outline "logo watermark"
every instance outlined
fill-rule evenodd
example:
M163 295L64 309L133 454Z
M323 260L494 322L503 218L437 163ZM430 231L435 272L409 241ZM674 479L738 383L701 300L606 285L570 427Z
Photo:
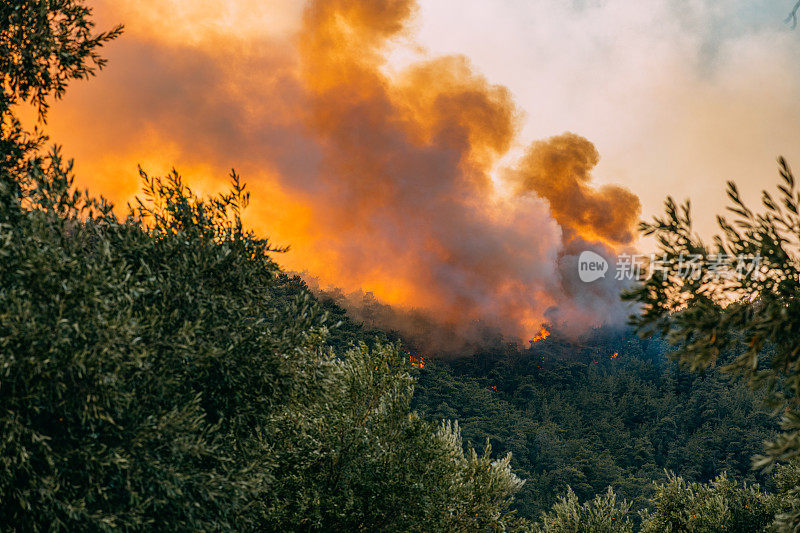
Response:
M581 253L578 260L578 274L581 281L589 283L604 277L609 268L609 265L606 259L593 251L588 250Z
M705 256L698 254L682 254L676 258L670 258L653 254L620 254L617 258L614 270L614 279L621 281L650 280L657 272L667 276L676 276L684 279L695 280L706 278L714 281L735 279L740 280L747 276L751 276L758 280L763 275L760 270L761 256L714 254ZM587 250L581 253L578 259L578 274L581 281L588 283L604 278L609 269L609 264L607 260L595 252Z

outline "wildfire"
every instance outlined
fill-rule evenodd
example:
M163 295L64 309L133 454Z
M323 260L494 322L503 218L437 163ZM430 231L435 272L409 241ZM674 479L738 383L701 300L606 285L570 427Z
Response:
M613 360L617 358L619 354L618 352L614 352L610 357L610 360Z
M321 288L341 289L344 306L366 324L401 333L427 349L463 353L486 327L510 338L530 339L549 308L558 309L560 318L573 323L602 323L607 315L585 309L606 309L605 293L589 291L590 307L568 289L564 259L580 252L588 241L613 248L632 242L640 212L639 199L623 188L595 183L592 175L600 156L591 142L570 132L526 145L518 121L521 114L511 91L486 79L462 56L426 57L403 68L390 68L396 43L417 50L413 35L418 9L416 0L310 0L304 3L257 0L140 0L136 2L94 0L104 6L106 20L126 21L127 37L114 46L113 69L75 92L51 117L48 130L52 137L70 141L69 152L81 162L80 184L115 201L123 211L138 189L137 162L157 176L177 166L198 193L218 191L232 161L258 199L244 215L249 227L292 251L275 258L288 270L306 273ZM543 327L534 340L546 339L551 333Z
M411 365L420 368L424 368L425 364L424 358L420 355L412 354L410 352L406 352L409 358Z
M532 342L536 342L545 339L551 335L550 331L545 327L543 325L542 327L538 333L536 334L532 340Z

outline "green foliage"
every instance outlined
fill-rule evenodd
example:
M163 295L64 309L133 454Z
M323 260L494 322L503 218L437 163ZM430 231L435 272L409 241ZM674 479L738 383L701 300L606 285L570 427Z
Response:
M397 347L386 347L370 350L363 345L349 351L345 358L336 362L334 374L321 404L309 406L302 414L288 413L282 431L292 442L278 446L282 469L286 472L269 515L275 517L271 525L277 530L295 529L298 524L310 529L345 531L367 530L396 531L476 531L519 527L521 522L508 512L511 496L523 484L509 470L510 457L492 462L489 447L479 457L471 448L465 455L458 426L447 422L438 429L409 410L413 380L408 372L410 366Z
M774 477L779 508L776 517L775 525L779 531L797 531L797 524L800 523L800 466L796 460L785 463L776 465Z
M110 31L93 34L94 24L91 18L91 11L82 0L17 0L3 3L0 7L0 70L3 74L4 81L1 94L1 111L5 112L10 107L23 102L31 102L43 116L48 108L47 99L52 96L58 99L63 95L70 80L87 78L94 74L96 68L102 68L107 61L98 54L99 47L120 35L121 26Z
M550 512L543 514L541 523L537 524L536 531L543 533L629 533L633 532L633 523L628 517L631 505L624 501L618 504L613 490L609 487L605 495L597 495L592 501L581 504L573 491L569 488L566 495L560 498Z
M670 197L666 205L666 216L641 225L644 233L655 235L662 253L664 269L625 296L642 304L642 313L632 320L643 334L661 333L677 348L673 356L696 371L719 363L725 372L742 378L754 389L762 391L767 404L782 415L781 424L783 431L766 446L766 455L754 461L756 467L771 467L776 460L785 461L800 457L800 295L800 275L797 251L800 241L799 197L794 176L782 157L779 162L781 178L776 196L764 191L762 196L763 212L757 214L745 205L734 183L728 185L729 210L735 217L732 223L720 215L717 220L723 233L715 237L713 246L707 245L693 233L689 202L679 208ZM680 276L680 260L692 254L707 262L719 257L757 257L756 267L743 269L744 275L719 275L712 269L705 269L695 276Z
M647 533L679 532L718 533L732 532L751 533L762 531L770 531L780 502L776 496L760 491L758 486L739 485L733 482L724 474L707 484L687 482L674 474L669 474L667 482L658 486L653 509L643 513L642 532Z
M0 3L0 74L2 78L0 85L0 198L4 198L0 221L17 213L15 203L10 199L23 197L25 190L25 179L29 166L38 167L42 162L31 160L47 138L39 131L26 132L16 114L20 104L32 104L36 109L41 123L46 120L49 97L61 98L71 80L88 78L105 65L105 60L97 53L101 46L120 35L122 28L118 27L107 32L93 33L94 24L91 18L91 10L80 0L12 0Z
M555 503L556 496L571 488L582 502L611 485L620 497L632 503L632 514L648 505L654 491L653 481L663 480L665 469L679 472L686 480L706 483L726 471L734 479L771 485L769 478L751 470L751 457L763 449L763 441L773 436L779 426L753 393L741 384L733 383L715 369L698 376L663 357L663 343L613 331L582 339L580 348L554 338L534 344L530 350L504 348L503 352L447 361L431 360L421 371L413 405L429 419L457 418L467 441L480 445L488 439L498 453L513 452L515 473L526 480L514 503L520 515L533 520ZM620 354L612 360L608 356L616 351Z
M452 531L522 527L507 508L522 483L511 473L508 458L498 461L463 450L457 426L437 428L409 411L414 380L398 347L358 347L338 356L325 345L331 323L319 304L297 284L290 284L269 256L277 250L242 227L239 215L249 197L234 173L230 193L207 199L197 198L175 172L163 180L142 174L146 194L122 221L106 205L74 191L68 166L53 152L53 165L38 173L18 223L0 226L0 432L0 522L22 530L133 529L160 527L176 530L267 529L424 530L432 524Z
M209 214L208 204L191 199L178 181L158 182L170 208L184 208L188 218L143 226L132 219L120 222L107 208L93 214L94 201L70 192L71 178L63 167L54 166L52 182L43 174L29 200L31 207L15 225L2 226L0 313L1 404L0 491L3 495L0 522L34 530L46 524L56 529L142 527L155 522L211 529L236 524L250 500L270 482L273 464L262 441L276 405L298 402L314 394L326 366L320 345L326 326L307 296L278 302L272 297L276 268L267 242L235 231Z

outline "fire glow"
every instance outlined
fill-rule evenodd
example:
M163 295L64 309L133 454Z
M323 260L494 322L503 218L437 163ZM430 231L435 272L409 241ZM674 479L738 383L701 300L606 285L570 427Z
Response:
M620 186L593 186L591 173L600 156L591 141L570 132L530 143L518 162L500 164L513 146L520 146L518 110L507 88L489 83L463 56L432 57L390 75L385 67L392 43L408 37L417 7L413 0L315 0L308 3L291 37L257 36L250 27L247 43L220 27L179 42L147 28L147 1L140 8L117 9L112 2L101 2L112 19L119 13L130 31L109 56L114 69L101 75L90 90L102 92L104 107L97 109L98 96L90 93L71 101L63 117L88 116L87 123L113 123L115 147L130 146L131 153L109 160L102 145L77 156L91 174L88 186L123 204L135 189L135 163L142 162L154 172L174 164L199 191L217 190L226 167L235 166L254 192L247 223L277 243L291 245L291 252L276 259L286 268L303 273L321 287L337 287L345 294L344 305L361 316L373 316L363 308L366 295L393 310L370 319L377 326L397 330L430 349L452 349L481 342L487 330L518 340L545 338L551 333L538 324L593 326L606 320L618 294L570 284L570 257L586 245L610 251L631 244L640 209L638 198ZM76 120L67 120L71 132Z

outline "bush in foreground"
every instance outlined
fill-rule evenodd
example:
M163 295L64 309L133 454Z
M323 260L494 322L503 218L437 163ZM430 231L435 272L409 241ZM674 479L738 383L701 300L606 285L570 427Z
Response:
M54 151L29 177L18 219L0 226L0 433L0 522L26 530L144 528L193 529L349 529L422 530L439 523L445 529L503 528L517 524L507 505L520 484L507 464L464 452L456 426L437 428L409 411L414 381L397 346L356 347L346 353L335 353L324 344L331 324L313 297L283 276L270 256L278 250L243 228L239 214L249 199L234 173L230 193L203 200L193 195L175 172L165 179L144 177L145 196L125 219L119 219L107 204L74 191L68 167Z

